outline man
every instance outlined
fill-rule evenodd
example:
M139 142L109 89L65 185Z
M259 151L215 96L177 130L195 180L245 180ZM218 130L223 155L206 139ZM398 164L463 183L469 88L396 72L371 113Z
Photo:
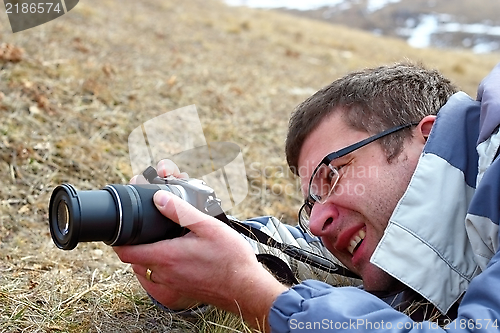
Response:
M292 116L286 145L287 161L300 178L305 203L300 212L300 229L280 225L272 218L252 220L246 223L261 224L264 231L277 230L282 239L293 240L302 245L311 243L326 255L327 250L363 279L363 287L335 287L312 279L293 286L283 285L256 261L253 248L237 233L222 223L199 212L180 199L165 192L157 192L153 200L162 214L192 230L186 236L153 244L116 248L121 261L132 263L139 281L153 298L171 309L184 309L200 303L214 305L241 315L252 326L274 332L335 330L350 331L400 331L415 328L434 332L439 328L431 322L415 323L409 315L394 310L410 310L413 300L429 301L438 311L430 313L418 312L416 320L429 320L435 313L451 331L497 331L500 317L500 295L495 292L500 276L498 241L500 165L496 158L500 141L498 126L500 122L500 65L480 85L478 102L457 91L449 81L436 72L409 64L396 64L352 73L324 88L299 105ZM159 174L179 176L179 169L168 164L160 168ZM307 231L320 238L321 242L309 236Z

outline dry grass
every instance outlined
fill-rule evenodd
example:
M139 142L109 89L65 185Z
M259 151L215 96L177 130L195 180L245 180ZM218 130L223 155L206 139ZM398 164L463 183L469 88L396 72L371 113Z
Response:
M247 331L239 319L217 311L192 323L161 313L154 308L136 281L128 266L119 262L113 251L102 243L81 244L73 251L57 251L50 238L47 221L48 199L53 188L63 182L73 183L80 189L97 189L109 183L126 183L131 176L127 147L127 137L131 130L153 117L190 104L197 105L208 141L229 141L237 143L243 151L249 179L255 186L246 200L231 213L242 218L271 213L287 223L294 223L300 200L297 193L282 193L287 184L297 182L288 176L284 160L283 146L288 116L293 107L314 91L350 70L409 58L440 69L473 96L479 80L494 66L498 56L411 49L401 41L380 38L345 28L264 11L227 7L217 2L205 0L174 1L88 0L81 3L67 15L47 24L12 35L5 14L0 15L1 34L0 71L0 230L0 332L128 332L187 331L217 332Z

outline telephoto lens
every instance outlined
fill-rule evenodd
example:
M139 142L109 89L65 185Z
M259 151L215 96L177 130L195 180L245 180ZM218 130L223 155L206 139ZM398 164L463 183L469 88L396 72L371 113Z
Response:
M150 243L165 239L169 239L181 236L186 230L160 213L155 206L152 199L155 192L161 189L169 191L179 196L183 197L177 186L153 184L149 185L107 185L101 190L77 191L71 184L64 184L55 188L50 199L49 210L49 216L50 230L53 241L60 249L69 250L74 249L79 242L101 241L112 246Z

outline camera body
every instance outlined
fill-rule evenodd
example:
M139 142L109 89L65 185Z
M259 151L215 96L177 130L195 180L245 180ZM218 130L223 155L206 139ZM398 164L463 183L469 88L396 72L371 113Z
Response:
M143 173L151 184L121 185L117 184L107 185L100 190L77 191L71 184L63 184L56 187L52 193L49 205L49 222L51 235L54 242L60 249L71 250L80 242L102 241L110 246L128 245L150 243L165 239L170 239L184 235L188 230L162 215L157 209L153 202L153 195L159 190L166 190L181 198L202 212L212 216L218 216L223 213L219 200L216 196L214 190L200 180L194 179L160 178L156 176L156 170L150 167Z
M164 178L157 177L150 182L153 184L162 185L166 185L169 191L186 201L199 210L211 216L216 216L222 213L221 202L216 196L215 191L210 187L206 185L204 181L196 179L181 179L172 177Z

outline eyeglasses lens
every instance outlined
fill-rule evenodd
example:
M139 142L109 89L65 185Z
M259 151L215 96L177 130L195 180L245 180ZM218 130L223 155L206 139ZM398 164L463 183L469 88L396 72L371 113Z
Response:
M312 176L309 188L309 195L315 202L324 203L329 196L332 192L339 178L339 174L337 168L330 165L321 164L317 169L313 176Z
M299 224L303 230L312 236L309 226L310 215L313 206L315 202L324 203L332 192L340 177L337 168L330 165L321 164L316 170L311 179L309 187L309 197L299 211Z
M305 202L299 211L299 224L302 229L310 235L313 236L311 232L310 231L309 219L311 210L311 204Z

